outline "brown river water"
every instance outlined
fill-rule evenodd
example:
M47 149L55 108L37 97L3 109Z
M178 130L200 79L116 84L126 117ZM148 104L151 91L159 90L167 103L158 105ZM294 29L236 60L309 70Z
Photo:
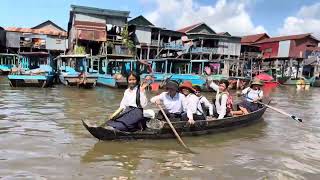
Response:
M305 123L301 124L269 109L264 115L262 121L253 125L236 130L217 134L195 137L183 137L185 142L196 154L186 153L175 139L163 140L113 141L102 142L96 139L89 134L81 124L81 119L84 118L91 122L101 121L118 107L124 90L111 89L103 87L88 90L58 86L46 89L34 88L11 88L5 77L0 77L0 179L114 179L238 179L242 180L257 179L320 179L320 88L312 88L308 91L298 91L293 87L282 86L271 91L272 105L303 118Z

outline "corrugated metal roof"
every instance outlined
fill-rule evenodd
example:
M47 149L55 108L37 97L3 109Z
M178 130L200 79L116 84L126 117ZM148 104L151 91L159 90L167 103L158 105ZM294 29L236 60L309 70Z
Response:
M153 27L154 25L143 16L141 15L139 16L134 18L129 21L128 20L128 25L136 25L145 26L149 26Z
M48 24L52 25L58 29L62 31L66 32L64 29L56 24L49 20L46 21L38 25L31 28L32 29L39 29L44 26L46 25L50 25Z
M296 35L284 36L275 37L267 39L262 40L255 43L253 44L259 44L272 42L276 42L290 40L294 40L301 39L305 38L309 36L313 39L314 39L319 42L320 42L319 40L312 36L311 37L311 33L307 33L305 34L300 34Z
M57 36L62 36L67 37L67 33L65 32L60 31L46 30L36 29L26 28L12 27L8 27L4 29L7 31L12 32L29 33L38 34L48 35Z
M219 35L231 36L231 34L227 32L220 32L216 34Z
M261 33L263 34L258 34L243 36L241 39L241 44L245 45L249 45L258 41L265 36L268 38L271 38L265 33Z
M129 16L130 11L122 11L116 10L104 9L92 7L82 6L75 5L71 5L72 11L73 12L83 13L90 14L100 15L107 16L114 16L128 18Z
M176 31L178 31L184 33L186 33L191 30L205 23L196 23L198 24L194 24L183 28Z

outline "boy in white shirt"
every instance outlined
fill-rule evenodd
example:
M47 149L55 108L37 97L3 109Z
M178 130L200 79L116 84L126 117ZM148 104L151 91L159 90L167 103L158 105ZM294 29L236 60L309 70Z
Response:
M192 83L190 81L186 81L180 86L180 90L185 96L185 100L183 101L183 105L185 113L182 114L182 116L181 120L184 121L188 121L189 124L195 124L195 120L205 120L205 118L204 113L200 104L200 101L198 97L194 94L196 90L192 87Z
M193 88L197 91L195 91L195 95L199 97L200 102L199 102L203 110L205 115L208 116L213 116L213 104L209 102L205 96L202 96L200 87L197 86Z
M215 116L217 116L218 119L222 119L226 117L231 110L229 109L227 109L227 102L229 94L228 90L229 82L226 80L221 80L218 85L212 81L209 86L214 90L216 91L216 95L215 102L216 111Z
M179 86L178 82L174 81L168 81L166 85L166 92L163 92L159 95L153 97L149 100L153 103L159 104L162 102L164 106L164 110L166 114L170 120L180 120L181 116L181 114L183 111L183 102L185 98L186 97L182 94L178 92ZM160 120L165 120L163 115L161 111L159 111L156 117Z

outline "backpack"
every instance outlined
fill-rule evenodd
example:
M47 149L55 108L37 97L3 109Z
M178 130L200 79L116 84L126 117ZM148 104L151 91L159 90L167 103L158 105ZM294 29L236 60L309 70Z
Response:
M225 92L221 93L221 95L219 99L219 103L221 104L222 99L222 95L225 94L228 96L226 104L226 112L228 113L232 111L233 109L233 98L230 94L229 92Z

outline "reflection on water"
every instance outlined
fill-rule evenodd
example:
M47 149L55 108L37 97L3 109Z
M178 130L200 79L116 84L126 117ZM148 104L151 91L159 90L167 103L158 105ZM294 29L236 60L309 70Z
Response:
M320 179L320 174L320 128L319 95L320 89L310 89L310 91L298 91L294 88L284 86L268 91L272 99L271 105L288 111L304 119L303 125L270 110L264 115L264 121L244 128L229 132L199 137L184 138L185 143L197 154L189 154L184 151L175 139L163 140L115 141L104 142L96 140L82 127L81 119L85 118L92 122L102 121L117 108L123 92L101 87L94 89L88 90L58 86L50 89L28 88L10 88L5 78L0 78L0 178L7 179L246 179Z

